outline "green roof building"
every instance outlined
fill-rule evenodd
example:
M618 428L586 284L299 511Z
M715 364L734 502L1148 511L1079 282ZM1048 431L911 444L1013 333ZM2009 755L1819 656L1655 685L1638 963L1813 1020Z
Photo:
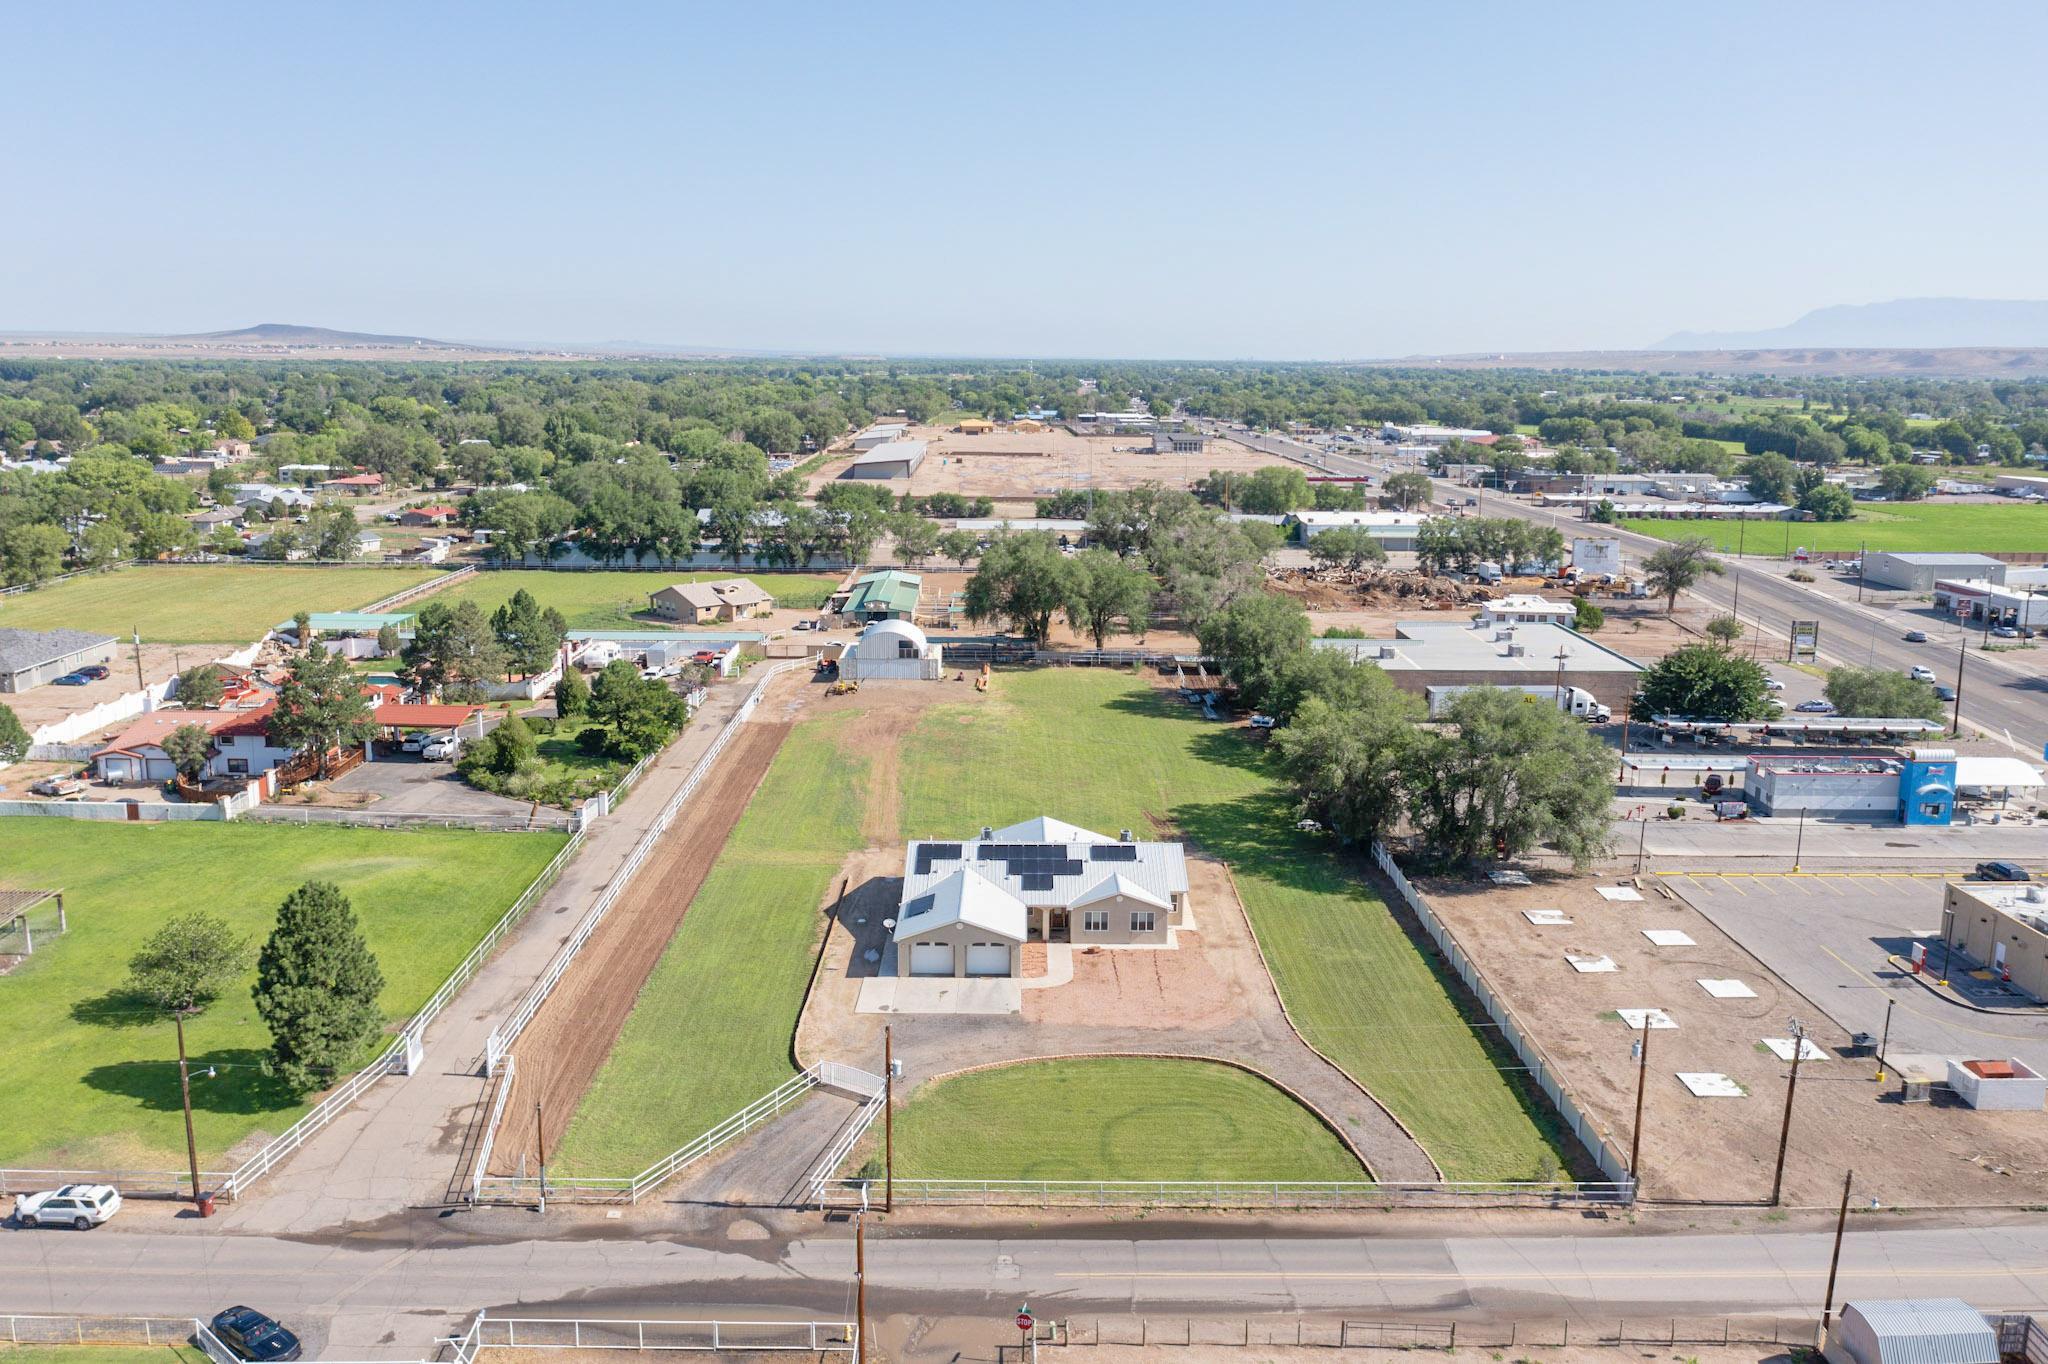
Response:
M885 620L914 620L922 588L922 575L891 569L866 574L854 581L840 610L841 615L864 623Z

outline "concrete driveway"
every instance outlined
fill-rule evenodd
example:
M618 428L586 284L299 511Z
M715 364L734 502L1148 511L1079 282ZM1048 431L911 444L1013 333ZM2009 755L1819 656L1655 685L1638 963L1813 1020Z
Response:
M527 813L530 803L479 790L460 780L451 761L426 762L409 755L398 757L380 757L376 762L366 762L330 784L330 791L355 798L372 797L365 807L387 813L426 813L446 815L520 816Z

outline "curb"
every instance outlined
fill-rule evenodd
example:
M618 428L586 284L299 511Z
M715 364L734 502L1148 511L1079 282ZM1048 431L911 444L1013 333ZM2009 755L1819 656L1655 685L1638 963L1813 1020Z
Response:
M2048 1016L2048 1007L2031 1009L2019 1008L2003 1008L1973 1004L1927 979L1924 973L1912 969L1910 963L1901 961L1895 954L1887 954L1886 961L1901 968L1902 972L1930 994L1948 1004L1977 1014L2037 1020Z

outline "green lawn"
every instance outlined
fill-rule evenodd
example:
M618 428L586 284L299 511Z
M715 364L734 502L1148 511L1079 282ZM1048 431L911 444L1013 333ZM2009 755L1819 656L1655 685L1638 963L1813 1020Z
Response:
M1366 1177L1356 1158L1315 1116L1269 1082L1232 1067L1198 1060L1096 1058L1023 1063L954 1077L920 1089L895 1118L895 1166L900 1177L948 1179L1358 1181Z
M501 570L484 572L455 585L436 600L473 600L489 613L523 587L544 608L555 607L574 629L631 629L662 628L662 622L635 614L646 611L648 594L674 583L725 580L739 575L751 579L783 606L809 610L821 606L840 580L837 575L757 572L744 574L716 571L673 573L642 571Z
M616 1045L579 1107L549 1168L565 1176L631 1175L726 1118L794 1074L790 1050L823 923L820 906L845 855L862 846L861 823L867 764L847 744L857 743L850 711L808 718L789 735L637 1001Z
M1700 536L1731 552L1740 546L1746 554L1784 555L1800 545L1825 553L1842 553L1865 547L1874 551L2039 551L2048 548L2048 506L1945 503L1892 503L1873 506L1859 504L1856 518L1845 522L1756 522L1743 525L1734 521L1633 519L1622 522L1628 529L1670 541Z
M1139 678L1095 670L1042 670L1000 674L992 699L935 708L905 742L902 829L906 836L956 836L1045 814L1101 831L1178 832L1229 864L1292 1017L1312 1042L1365 1085L1410 1126L1450 1179L1491 1180L1537 1177L1562 1164L1542 1100L1499 1068L1512 1060L1482 1042L1435 969L1352 865L1294 829L1289 801L1268 776L1261 744L1162 698ZM972 769L972 792L963 788L963 765Z
M63 889L71 929L65 937L39 937L37 954L0 982L0 1095L0 1164L174 1170L185 1162L173 1030L122 995L127 960L164 919L198 909L220 914L253 941L246 978L187 1028L188 1050L197 1069L192 1094L202 1166L218 1168L226 1152L254 1132L280 1132L305 1107L263 1074L268 1035L250 1000L255 953L285 895L306 879L333 880L349 894L388 983L382 1001L388 1020L401 1020L416 1010L562 845L561 835L194 823L131 825L25 818L0 821L0 886Z
M438 575L432 568L360 566L362 567L206 565L145 565L72 579L31 592L0 598L0 627L42 630L73 628L126 637L138 628L145 643L248 644L301 609L312 612L354 610Z

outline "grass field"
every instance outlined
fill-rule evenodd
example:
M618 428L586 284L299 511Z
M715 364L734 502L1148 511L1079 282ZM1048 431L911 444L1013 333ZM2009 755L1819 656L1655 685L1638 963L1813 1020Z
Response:
M860 847L865 770L850 712L807 719L788 737L643 990L611 1054L587 1093L549 1167L565 1176L631 1175L719 1122L794 1074L790 1051L822 924L819 907L845 854Z
M560 835L287 827L259 824L108 824L25 818L0 821L0 883L13 888L62 888L70 924L68 935L39 937L37 954L0 982L0 1094L0 1165L176 1170L185 1160L173 1029L121 993L129 957L166 918L198 909L218 914L253 941L246 977L186 1029L202 1168L219 1168L224 1153L255 1131L277 1133L304 1108L263 1073L269 1037L250 1000L255 954L283 898L306 879L332 880L348 893L388 983L381 1001L388 1020L401 1020L416 1010L562 844Z
M1355 1181L1366 1178L1358 1161L1318 1119L1273 1084L1232 1067L1205 1061L1132 1058L1099 1058L1032 1062L957 1076L919 1090L895 1117L895 1173L910 1178Z
M111 1345L71 1345L41 1346L0 1344L0 1364L207 1364L207 1357L203 1351L191 1345L127 1346Z
M1800 545L1825 553L1841 553L1865 547L1874 551L2048 551L2048 506L1971 503L1894 503L1875 506L1860 504L1855 518L1845 522L1757 522L1744 527L1734 521L1633 519L1623 522L1628 529L1670 541L1700 536L1731 552L1739 546L1749 555L1784 555Z
M522 588L530 593L542 608L555 607L574 629L630 629L662 628L662 622L634 614L646 611L648 594L675 583L747 577L773 596L779 606L810 610L821 606L840 580L836 574L698 572L672 573L625 571L506 571L488 571L459 583L435 600L473 600L489 613Z
M928 714L904 744L902 829L907 837L958 835L1045 814L1098 830L1176 831L1230 864L1254 927L1290 1011L1306 1036L1407 1122L1450 1179L1512 1179L1548 1174L1561 1162L1544 1109L1511 1079L1451 998L1432 965L1353 866L1295 830L1288 800L1268 776L1261 744L1167 701L1138 678L1090 669L1000 674L992 703L940 706ZM963 763L973 771L972 805L963 804Z
M72 579L34 591L0 598L0 627L42 630L70 628L114 635L124 640L138 628L145 643L248 644L301 609L311 612L353 610L436 576L432 568L361 566L251 566L247 565L143 565Z

